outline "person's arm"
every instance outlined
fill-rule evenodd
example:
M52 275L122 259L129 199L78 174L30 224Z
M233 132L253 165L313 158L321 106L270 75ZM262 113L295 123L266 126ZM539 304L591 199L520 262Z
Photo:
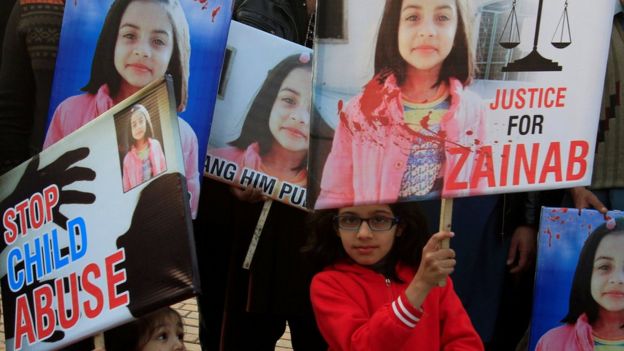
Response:
M512 274L521 273L526 271L534 264L537 250L537 229L539 218L539 211L540 207L539 200L540 192L525 192L523 193L518 193L503 195L504 202L504 210L502 215L506 225L503 229L504 232L513 234L512 235L506 263Z
M6 29L2 50L2 64L0 70L0 174L4 173L30 157L29 142L33 125L33 111L35 104L35 83L29 56L23 35L19 31L19 24L21 16L21 8L18 1L14 6L9 18Z
M318 327L328 345L331 350L375 350L400 349L412 333L414 328L417 324L407 320L408 324L397 315L390 304L382 306L369 317L364 307L357 303L355 296L367 293L360 289L356 291L345 286L344 282L339 275L334 272L322 272L315 276L311 285L311 299ZM363 301L365 297L357 296Z

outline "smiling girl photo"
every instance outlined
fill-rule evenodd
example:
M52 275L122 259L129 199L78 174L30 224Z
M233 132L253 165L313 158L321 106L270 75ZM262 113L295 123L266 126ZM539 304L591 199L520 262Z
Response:
M86 1L69 2L65 9L59 54L50 104L50 119L44 143L45 148L94 119L118 103L167 73L172 76L180 133L190 205L194 218L196 214L200 184L199 167L203 160L225 44L229 19L230 4L226 1L213 0L205 11L198 2L191 0L109 0L96 2ZM218 6L222 11L214 11Z

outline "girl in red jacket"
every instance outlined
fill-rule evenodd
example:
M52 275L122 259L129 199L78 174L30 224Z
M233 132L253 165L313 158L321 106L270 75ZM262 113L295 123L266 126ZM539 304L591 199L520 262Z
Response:
M370 205L317 212L312 221L314 225L306 251L325 269L314 277L311 287L311 298L319 329L332 350L483 350L483 345L459 299L448 276L453 271L455 264L455 254L453 250L440 248L441 241L455 235L450 232L439 232L431 236L426 233L426 221L417 203L398 203L389 205ZM447 283L445 287L438 287L438 282L445 279Z

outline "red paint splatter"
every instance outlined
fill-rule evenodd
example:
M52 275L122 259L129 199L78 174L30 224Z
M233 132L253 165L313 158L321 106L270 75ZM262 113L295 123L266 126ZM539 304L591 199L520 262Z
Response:
M466 133L466 135L473 135L473 131L471 130L467 130Z
M219 6L214 9L213 10L211 14L213 24L215 21L215 17L217 16L221 9L221 6Z
M423 117L420 121L420 125L423 129L428 130L429 130L430 126L429 127L429 122L431 115L431 110L428 114Z
M558 221L560 218L560 216L552 216L554 217L550 217L550 220L554 222L554 221Z
M475 139L474 142L475 145L480 145L481 143L482 142L478 139Z
M550 229L548 228L546 228L544 232L548 237L548 246L551 247L552 243L552 233Z
M567 213L568 212L568 208L562 208L561 210L563 213Z
M337 104L338 111L339 113L342 112L344 103L342 99L340 99Z

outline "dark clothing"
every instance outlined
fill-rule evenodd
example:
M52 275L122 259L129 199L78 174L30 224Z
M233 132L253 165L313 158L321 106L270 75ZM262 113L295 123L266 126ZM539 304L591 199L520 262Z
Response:
M41 151L52 83L64 8L64 0L49 0L38 3L33 1L23 4L16 2L7 24L3 46L2 65L0 71L0 175Z
M203 349L210 350L274 350L276 341L282 336L286 321L289 322L294 350L325 350L326 346L316 327L309 299L309 287L311 276L298 252L305 240L304 232L305 212L277 202L273 203L258 244L250 270L243 269L242 264L262 208L262 203L250 203L239 201L231 192L228 185L206 178L202 187L198 215L195 224L195 232L203 291L198 300L201 317L200 337Z
M236 0L235 2L233 18L237 21L251 26L290 41L305 45L307 35L309 20L305 0Z

